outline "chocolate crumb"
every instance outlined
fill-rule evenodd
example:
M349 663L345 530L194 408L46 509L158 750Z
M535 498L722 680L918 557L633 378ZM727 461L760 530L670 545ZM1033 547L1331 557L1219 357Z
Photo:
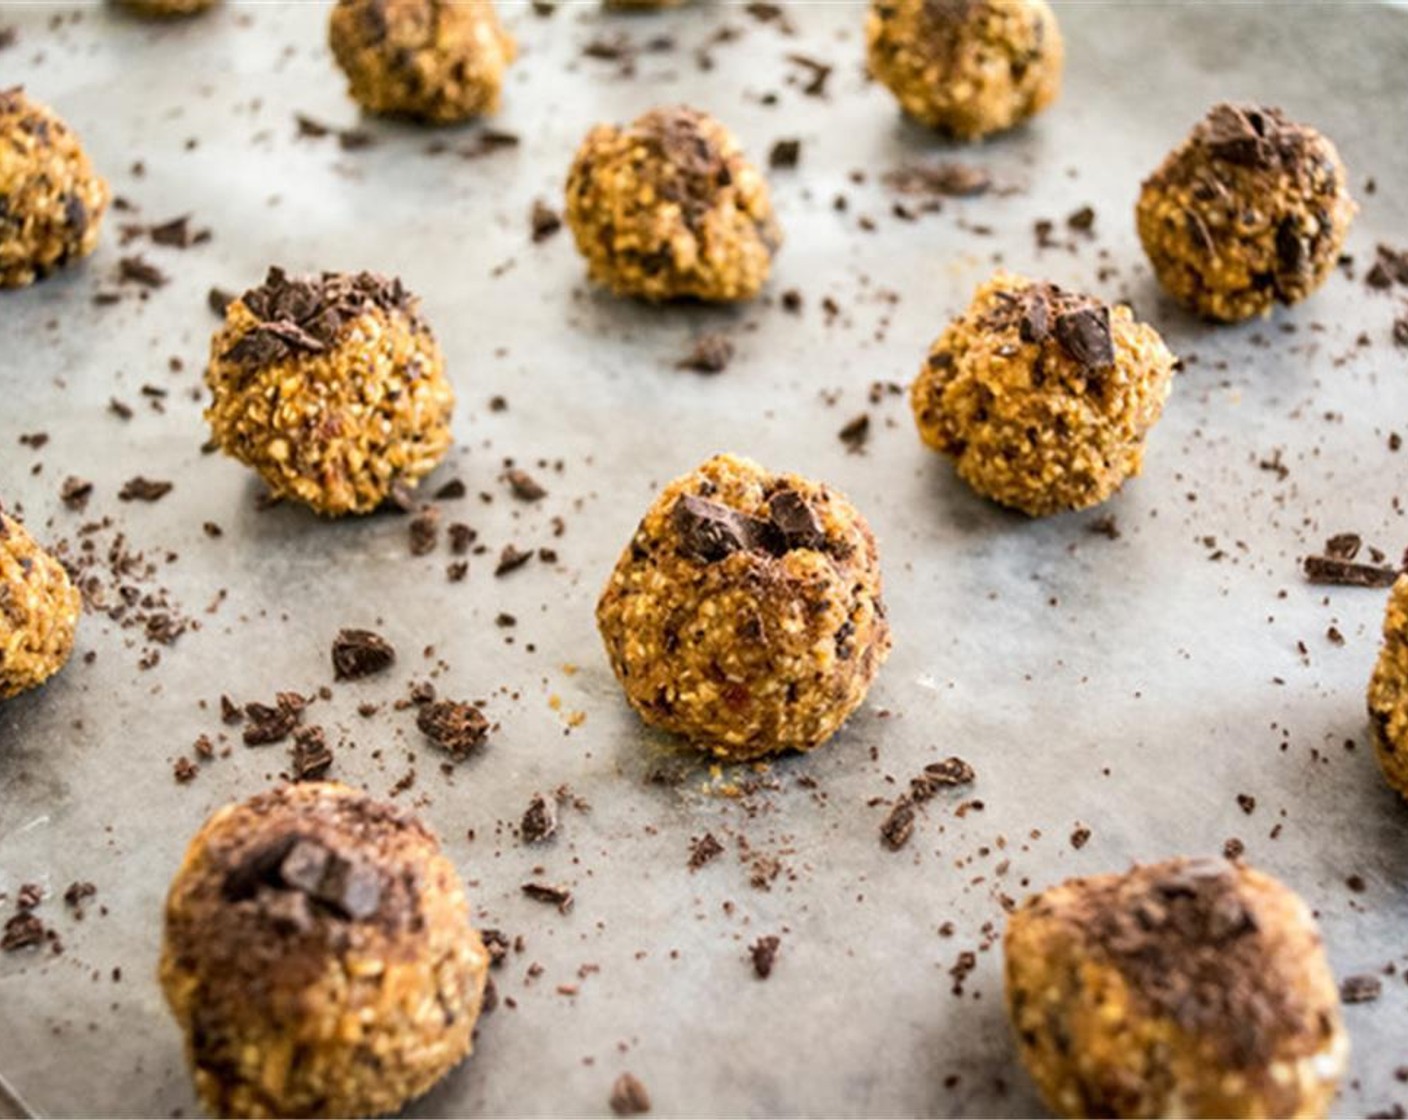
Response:
M501 577L522 567L533 557L532 551L521 551L510 543L502 549L494 571L495 577Z
M912 802L907 798L901 798L893 807L880 828L880 834L883 844L893 851L901 850L909 841L915 828L915 813Z
M151 480L141 476L137 476L124 483L118 494L119 500L125 502L137 501L148 502L157 502L174 488L174 484L168 481Z
M337 634L332 647L332 658L336 680L356 680L385 670L393 664L395 657L395 650L385 639L372 631L361 629L343 629Z
M0 951L11 952L37 945L43 942L45 934L45 928L42 922L30 912L24 911L13 916L6 921L0 941Z
M1371 1002L1378 999L1382 991L1382 982L1378 977L1366 974L1348 976L1341 982L1340 993L1342 1001L1347 1004Z
M295 733L295 739L292 751L292 776L295 781L321 780L328 772L334 760L334 756L327 742L324 730L320 727L299 728Z
M417 714L417 728L437 746L449 753L455 762L462 761L484 742L489 730L489 723L477 706L466 702L441 700L426 702Z
M775 935L768 935L759 938L750 948L750 952L755 973L759 979L768 979L773 969L780 945L780 938Z
M573 903L573 896L570 890L562 886L533 881L521 885L521 892L533 900L557 906L559 912L565 914L571 910Z
M124 282L131 282L150 289L158 288L168 283L168 277L160 269L146 261L140 256L123 257L119 261L119 281Z
M644 1114L651 1110L651 1102L648 1092L643 1084L634 1076L628 1072L624 1072L617 1079L613 1086L609 1101L612 1111L618 1116L624 1117Z
M1236 802L1245 814L1250 815L1253 813L1256 807L1256 797L1243 793L1236 794Z
M1092 835L1092 830L1085 825L1077 824L1070 836L1070 841L1072 848L1079 850L1083 848L1088 842Z
M179 784L187 784L194 780L199 771L197 765L189 758L184 755L177 758L173 766L173 778Z
M504 477L508 484L512 494L516 499L527 502L538 501L547 495L546 489L541 485L526 471L515 468L510 468L505 472Z
M92 483L74 476L69 476L63 483L60 490L60 498L64 505L69 509L80 512L86 508L94 488Z
M677 364L677 368L707 374L719 373L726 369L734 355L734 344L725 334L718 332L708 332L697 336L693 341L691 349Z
M799 164L801 148L801 141L797 139L779 139L772 146L769 153L768 162L770 168L779 170L796 168Z
M439 510L432 507L426 507L418 512L410 521L408 527L409 549L412 556L424 556L433 551L437 545L440 514Z
M841 442L846 445L848 451L852 453L858 453L863 450L869 439L871 426L871 421L868 413L861 413L853 418L844 425L837 434Z
M530 802L521 820L521 835L525 843L533 844L547 840L555 834L557 827L557 818L555 802L540 795L535 795Z
M530 211L530 218L531 238L534 243L540 243L555 234L562 226L562 220L557 211L541 200L535 200Z

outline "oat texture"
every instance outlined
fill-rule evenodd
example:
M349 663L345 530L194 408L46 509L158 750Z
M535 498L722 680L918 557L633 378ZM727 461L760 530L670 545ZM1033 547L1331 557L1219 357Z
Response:
M39 686L64 667L72 651L82 601L62 565L33 539L23 526L0 510L0 702Z
M1408 576L1400 576L1390 591L1383 624L1383 642L1369 684L1367 700L1377 757L1387 784L1408 800Z

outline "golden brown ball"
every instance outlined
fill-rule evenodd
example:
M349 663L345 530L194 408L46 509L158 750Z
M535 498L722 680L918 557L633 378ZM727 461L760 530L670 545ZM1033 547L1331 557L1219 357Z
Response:
M71 654L82 601L63 566L36 542L22 525L0 510L0 702L39 686L63 668Z
M893 93L905 112L921 123L966 141L1014 127L1047 107L1059 95L1064 55L1063 41L1054 15L1045 0L872 0L866 25L870 72Z
M619 294L655 301L689 298L708 301L737 301L752 298L764 285L781 238L763 177L745 157L735 137L710 115L682 106L652 109L627 127L599 125L590 132L576 154L566 186L566 218L593 279Z
M911 404L921 438L927 445L955 459L957 473L981 495L1035 517L1085 508L1105 500L1141 469L1145 437L1160 416L1177 362L1152 327L1135 321L1127 306L1109 307L1092 297L1000 272L979 288L967 312L949 325L934 344L911 390Z
M420 318L418 301L397 280L367 273L292 278L272 267L264 284L247 292L227 306L225 323L213 337L206 381L214 398L206 413L215 443L226 453L257 470L277 497L295 499L326 515L371 512L387 499L396 484L413 485L435 467L451 445L450 419L455 394L444 372L442 354L428 325Z
M613 668L629 701L643 720L731 760L746 760L786 750L808 751L831 738L863 700L891 647L876 543L867 522L845 497L826 486L792 474L772 474L750 460L725 453L669 484L651 505L612 574L597 606L597 622Z
M1400 576L1393 586L1388 599L1382 628L1383 642L1369 684L1367 702L1377 757L1386 783L1408 800L1408 576Z
M1356 207L1348 192L1346 171L1332 142L1311 127L1290 121L1279 109L1253 105L1220 104L1213 107L1143 185L1136 209L1138 232L1156 276L1165 289L1184 306L1211 320L1233 322L1268 313L1275 303L1296 304L1322 285L1335 266Z
M0 91L0 288L24 287L91 253L98 243L101 222L110 198L107 182L95 172L76 135L55 113L29 98L20 87Z
M470 924L464 884L428 829L408 813L336 783L309 783L275 789L217 811L193 839L168 894L159 980L184 1037L201 1104L215 1115L237 1117L368 1116L389 1113L426 1092L469 1053L486 983L488 953Z
M348 77L350 95L369 112L409 117L431 123L451 123L493 113L499 109L504 72L516 55L516 42L502 27L492 0L339 0L330 16L329 41L335 58Z
M196 15L212 8L218 4L221 0L115 0L117 6L144 17L156 19L179 18Z
M1296 894L1269 876L1223 860L1176 859L1118 874L1071 880L1027 900L1009 919L1004 945L1008 1012L1023 1061L1052 1112L1066 1117L1324 1117L1347 1063L1348 1040L1340 1019L1338 993L1313 916Z

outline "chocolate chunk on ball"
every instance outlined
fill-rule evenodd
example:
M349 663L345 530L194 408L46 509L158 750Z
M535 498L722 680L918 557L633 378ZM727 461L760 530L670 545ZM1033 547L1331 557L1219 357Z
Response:
M269 791L215 812L193 839L168 894L160 968L161 985L184 1039L200 1102L215 1116L382 1116L426 1092L471 1051L473 1028L481 1009L489 958L478 933L471 927L464 886L430 831L407 812L336 783L309 782Z
M397 484L412 485L434 468L452 443L449 421L455 400L434 335L420 316L418 302L398 280L364 272L294 278L273 267L264 283L231 302L213 341L205 379L214 397L206 413L215 443L228 454L258 471L275 496L301 501L325 516L368 512L380 506Z
M870 72L897 98L903 110L916 121L966 141L1012 128L1046 108L1059 95L1064 55L1062 38L1053 12L1043 0L872 0L866 26Z
M1009 918L1005 939L1006 1001L1022 1060L1050 1109L1059 1117L1324 1117L1347 1062L1348 1040L1340 1019L1338 993L1313 916L1297 894L1265 874L1221 860L1177 859L1117 874L1070 880L1029 899Z
M1400 576L1389 594L1382 630L1383 642L1370 680L1367 697L1368 709L1377 758L1386 782L1404 798L1408 800L1408 576Z
M37 543L23 526L0 509L0 702L41 685L65 666L71 653L82 600L63 566Z
M955 460L957 473L981 495L1035 517L1085 508L1105 500L1141 469L1146 434L1159 419L1177 362L1154 329L1136 321L1127 306L1109 306L1092 297L1000 272L979 288L967 312L949 325L934 344L911 390L911 405L922 441Z
M20 87L0 91L0 288L21 288L92 252L98 242L100 226L110 198L108 184L95 172L76 135L54 112L29 98Z
M1347 174L1333 143L1313 128L1290 121L1279 109L1253 105L1218 104L1143 184L1136 210L1138 232L1156 276L1164 288L1184 306L1211 320L1233 322L1268 313L1275 303L1296 304L1322 285L1335 266L1356 207L1347 189Z
M215 6L221 0L113 0L116 6L130 11L139 16L156 19L173 19L196 15Z
M503 29L491 0L339 0L330 17L329 40L333 55L349 79L350 95L369 112L407 117L430 123L450 123L492 113L499 107L504 71L516 56L516 41Z
M611 664L630 704L647 724L678 734L726 759L747 760L787 750L808 751L832 737L863 700L891 646L876 542L866 521L844 496L826 486L792 474L772 474L750 460L725 453L669 484L650 507L612 574L597 606L597 621Z
M566 185L566 219L593 280L619 294L657 301L687 298L708 301L739 301L754 297L767 279L773 254L782 243L764 178L745 157L735 137L708 114L683 106L652 109L629 126L599 125L590 132L576 154Z

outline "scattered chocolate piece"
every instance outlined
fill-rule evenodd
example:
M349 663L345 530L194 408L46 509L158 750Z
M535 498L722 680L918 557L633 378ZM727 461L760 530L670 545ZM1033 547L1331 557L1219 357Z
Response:
M1080 232L1089 232L1093 230L1097 214L1091 206L1087 205L1078 209L1069 215L1066 220L1067 224L1070 228Z
M13 916L6 921L0 943L0 951L11 952L41 944L45 935L45 927L37 917L28 911L24 911Z
M543 883L534 881L522 884L521 889L524 894L533 900L554 905L564 914L571 910L573 903L573 896L570 890L561 886Z
M1350 532L1337 534L1327 540L1324 551L1327 556L1340 560L1355 560L1362 546L1362 539L1359 534Z
M321 780L328 772L334 760L334 756L327 742L324 730L316 726L296 729L292 754L292 776L295 781Z
M517 499L528 502L538 501L547 495L547 491L526 471L516 468L509 468L503 476L508 483L513 496Z
M533 844L547 840L555 834L557 827L557 818L555 802L540 795L535 795L530 802L521 820L521 835L525 843Z
M702 836L692 841L688 865L690 871L698 870L725 852L721 843L710 833L706 833Z
M477 532L465 523L456 522L449 525L448 532L450 547L452 554L459 556L467 554L477 538Z
M494 573L495 577L501 577L522 567L533 557L532 551L520 551L514 545L510 544L502 548Z
M489 954L490 968L498 968L502 966L510 948L510 941L499 929L487 928L480 931L480 936L486 950Z
M195 779L199 771L197 765L189 758L183 755L177 758L173 765L173 778L179 784L187 784Z
M892 190L905 194L924 194L953 197L972 197L986 193L992 186L992 178L984 168L960 163L948 162L935 165L915 165L903 167L885 174L883 180Z
M332 658L336 680L356 680L383 671L395 661L395 650L385 639L372 631L361 629L343 629L337 634L332 647Z
M782 308L790 314L800 314L803 306L803 299L801 293L796 289L786 289L780 297Z
M562 220L558 212L546 203L540 199L534 201L530 213L531 238L534 243L539 243L547 239L557 232L562 226Z
M1091 828L1078 824L1073 830L1070 837L1070 842L1072 847L1077 850L1082 849L1088 842L1092 834Z
M799 53L789 53L786 57L788 61L804 68L810 74L802 88L802 93L807 96L822 98L826 97L826 86L833 72L833 67L807 55Z
M915 803L930 800L941 788L966 786L975 780L975 773L971 765L954 755L944 760L926 765L921 774L910 781L911 798Z
M629 1072L623 1072L613 1085L609 1101L612 1111L618 1116L624 1117L644 1114L651 1110L651 1102L648 1092L643 1084Z
M301 719L302 707L281 695L278 703L273 707L252 701L244 707L245 725L242 741L248 746L268 745L280 742L292 732Z
M1245 814L1250 815L1253 813L1256 807L1256 798L1246 793L1238 793L1236 797L1237 804Z
M759 938L750 948L751 957L755 973L759 979L766 979L771 975L780 945L780 938L775 935L768 935Z
M793 169L797 167L800 159L801 143L800 139L779 139L772 146L769 153L768 162L770 169Z
M850 453L858 453L863 450L869 439L871 424L869 413L861 413L845 424L838 433L838 437Z
M677 364L677 368L708 374L716 374L726 369L734 355L734 345L728 336L719 332L708 332L695 337L690 351Z
M72 510L81 512L85 509L93 491L92 483L74 476L70 476L64 480L60 490L60 499L66 507Z
M417 728L437 746L449 753L455 762L463 761L487 738L489 723L479 708L470 703L447 700L427 701L417 714Z
M125 502L137 501L148 502L157 502L174 488L174 484L168 481L150 480L142 476L137 476L124 483L118 494L119 500Z
M158 288L168 283L168 277L157 267L147 262L140 256L120 258L119 263L119 281L124 282L131 282L150 289Z
M43 900L44 894L42 887L36 883L23 883L18 888L16 898L17 909L24 911L35 909Z
M1387 588L1392 586L1399 574L1391 567L1355 563L1328 556L1309 556L1304 559L1303 566L1307 580L1312 584L1372 588Z
M1116 518L1112 515L1105 515L1095 519L1088 524L1087 529L1091 533L1103 536L1112 541L1120 539L1121 535Z
M93 883L84 881L75 881L65 890L63 897L64 903L72 909L76 920L82 920L85 912L84 907L85 903L96 895L97 889Z
M411 555L417 557L426 555L433 551L437 545L440 514L439 510L432 507L426 507L418 512L410 521L408 527L409 548Z
M440 501L460 500L468 494L466 485L461 478L454 478L441 485L432 495L433 500ZM453 533L454 526L452 524L451 529Z
M893 807L880 828L880 835L883 843L892 851L900 851L909 841L915 828L915 813L912 802L907 798L901 798Z
M207 305L218 316L223 317L229 305L237 298L235 294L227 290L212 286L207 293Z
M1366 974L1347 976L1341 983L1340 992L1342 1001L1347 1004L1370 1002L1378 999L1382 991L1382 983L1378 977Z
M109 411L123 420L130 420L134 414L132 408L124 402L112 397L109 403Z

